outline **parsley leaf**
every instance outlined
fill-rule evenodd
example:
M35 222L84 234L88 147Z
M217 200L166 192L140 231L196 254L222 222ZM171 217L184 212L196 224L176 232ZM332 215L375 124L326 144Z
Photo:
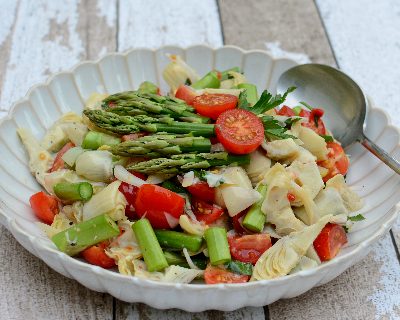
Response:
M234 260L233 260L226 264L225 263L225 267L231 271L237 274L248 275L252 275L253 269L253 265L250 263L246 263Z
M264 113L269 110L283 103L289 93L293 92L297 87L291 87L282 95L278 94L274 96L266 90L263 91L260 98L254 106L250 107L246 99L246 104L241 101L247 96L242 93L239 96L239 102L238 107L250 111L257 115Z
M361 214L357 214L359 215L352 216L348 216L348 220L355 222L365 220L365 217Z
M264 126L264 130L265 136L271 140L287 139L289 138L296 139L296 137L292 135L286 133L287 129L286 124L287 126L286 120L283 124L276 119L271 116L264 116L260 118Z
M199 180L203 181L207 181L206 175L208 174L208 171L204 170L193 170L194 172L195 178L196 176Z
M320 135L323 139L324 137L325 142L333 142L334 140L332 136L328 135Z
M289 117L289 118L285 120L286 127L291 127L293 124L302 119L302 117L297 117L293 116L295 117Z

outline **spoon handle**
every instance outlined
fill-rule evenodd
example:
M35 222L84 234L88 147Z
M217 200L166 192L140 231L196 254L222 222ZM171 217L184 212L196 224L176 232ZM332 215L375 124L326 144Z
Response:
M400 163L386 152L386 151L381 148L373 142L367 137L363 134L362 138L360 139L360 143L368 150L372 153L392 169L398 174L400 174Z

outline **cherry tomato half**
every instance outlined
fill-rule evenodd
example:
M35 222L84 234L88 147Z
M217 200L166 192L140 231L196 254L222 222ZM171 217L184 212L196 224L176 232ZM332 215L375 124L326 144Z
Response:
M133 219L137 218L137 217L135 213L135 207L134 207L137 194L139 188L130 184L123 182L122 182L119 187L119 191L124 195L126 200L127 200L127 205L125 208L125 215L129 218Z
M59 213L59 203L56 197L47 194L42 191L30 196L30 204L32 209L37 217L45 223L51 225L54 219L54 216Z
M339 251L341 247L347 243L347 236L342 226L335 224L328 223L322 230L318 236L314 241L314 247L318 255L322 261L326 261L331 259L335 257Z
M277 115L291 117L296 116L295 112L289 107L285 105L277 111Z
M195 91L191 88L190 87L185 85L180 85L182 86L179 86L175 94L175 97L179 99L184 100L188 105L192 105L193 103L193 101L197 95Z
M302 125L311 129L320 135L325 135L326 131L324 123L321 118L324 113L325 112L321 109L316 108L311 111L312 112L303 109L300 111L299 116L308 118L308 122L303 122Z
M194 214L195 214L198 221L202 221L206 223L206 224L210 224L217 220L218 219L224 214L224 210L220 207L214 204L210 204L200 199L196 198L192 198L192 207Z
M230 283L243 283L248 282L249 278L249 276L245 275L239 275L219 267L208 265L204 273L204 277L206 284Z
M232 217L232 224L235 231L239 234L244 234L249 232L243 227L242 223L245 215L246 215L248 211L247 209L239 213Z
M228 242L230 247L230 251L233 258L242 262L245 262L255 264L264 252L271 247L271 237L267 234L251 234L253 235L234 236L228 237Z
M219 116L216 122L216 134L219 140L228 152L236 154L247 154L255 150L262 142L264 138L264 128L260 119L254 113L241 109L234 109L226 111Z
M81 252L82 257L88 262L91 264L99 266L108 269L113 267L116 265L114 260L108 256L105 252L105 248L109 245L107 241L102 241L104 242L99 243L96 245L90 247Z
M238 100L236 96L228 94L201 94L203 95L196 96L193 101L193 106L199 114L216 120L220 114L227 110L236 108Z
M76 146L71 142L67 142L63 147L57 154L51 168L50 168L49 172L58 171L56 170L64 169L65 167L65 163L62 157L67 151Z
M336 175L336 174L340 174L344 175L347 173L349 165L349 160L343 149L339 143L333 142L328 142L327 147L329 151L328 155L328 159L323 161L318 162L318 165L328 169L328 174L323 177L323 181L325 182Z
M170 229L176 227L178 224L179 217L184 213L184 209L185 201L183 197L174 192L159 186L150 184L144 184L138 189L134 207L137 215L141 217L145 216L154 228L163 229Z
M187 187L187 189L191 194L197 198L207 202L213 203L215 199L215 188L210 187L206 181L201 181Z

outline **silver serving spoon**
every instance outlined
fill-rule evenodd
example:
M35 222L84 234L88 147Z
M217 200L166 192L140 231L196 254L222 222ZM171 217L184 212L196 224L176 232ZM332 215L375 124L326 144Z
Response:
M400 163L392 157L386 152L365 136L363 130L366 113L366 99L360 87L348 76L342 72L336 69L326 65L316 64L302 64L294 67L283 73L279 79L277 87L277 92L281 94L285 92L288 87L295 86L298 88L288 96L286 101L290 105L297 105L303 101L308 103L312 106L321 107L325 110L324 121L332 132L336 139L341 142L342 146L346 147L355 142L359 142L367 149L381 160L398 174L400 174Z

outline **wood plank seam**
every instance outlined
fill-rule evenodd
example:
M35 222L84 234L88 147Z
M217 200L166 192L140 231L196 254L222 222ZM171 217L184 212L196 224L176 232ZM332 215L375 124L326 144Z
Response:
M222 39L222 43L224 46L225 42L225 39L224 28L221 16L222 12L221 14L221 8L218 0L215 0L216 6L218 10L218 14L220 27Z
M316 8L317 14L318 12L318 17L320 21L322 26L327 40L332 53L332 55L335 61L336 66L340 68L336 54L334 49L330 38L324 21L321 14L320 10L316 1L317 0L313 0L314 4Z
M397 258L399 262L400 265L400 252L396 242L394 234L392 229L389 231L390 235L395 251Z

